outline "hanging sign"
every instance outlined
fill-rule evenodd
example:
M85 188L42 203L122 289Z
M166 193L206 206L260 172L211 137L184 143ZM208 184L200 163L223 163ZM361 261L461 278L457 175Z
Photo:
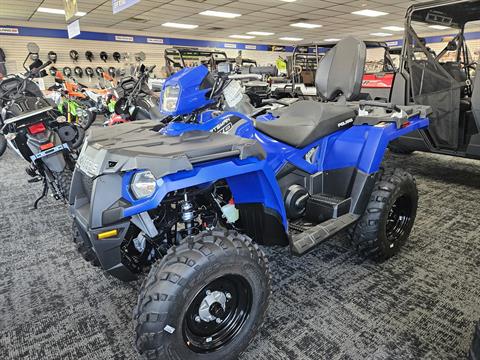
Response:
M78 10L77 0L63 0L65 13L65 17L67 22L74 17Z
M68 35L69 39L73 38L79 35L80 33L80 25L79 20L77 20L67 25L67 27Z
M124 10L140 2L140 0L112 0L112 6L113 14L115 14Z

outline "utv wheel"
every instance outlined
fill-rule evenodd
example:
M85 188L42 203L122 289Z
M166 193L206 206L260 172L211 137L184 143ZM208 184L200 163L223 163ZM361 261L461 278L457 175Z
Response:
M413 153L413 150L408 149L393 141L394 142L390 143L388 147L392 153L405 155L409 155Z
M153 267L144 282L140 291L137 307L134 313L137 349L147 359L169 359L182 360L197 359L220 360L235 359L248 345L262 323L267 306L270 293L270 275L266 258L259 248L246 236L230 231L215 230L201 233L177 247L170 249L167 255Z
M93 250L90 243L86 243L81 235L79 230L74 220L72 226L72 231L73 241L76 246L78 252L82 257L85 260L95 267L99 267L100 263L97 256Z
M397 253L402 245L407 241L414 223L416 215L418 203L418 193L415 181L411 174L401 169L386 170L381 177L376 183L365 212L353 230L352 241L361 255L367 257L380 261L386 260Z
M62 172L58 172L54 173L55 180L63 198L68 200L73 174L71 170L67 168L65 168Z

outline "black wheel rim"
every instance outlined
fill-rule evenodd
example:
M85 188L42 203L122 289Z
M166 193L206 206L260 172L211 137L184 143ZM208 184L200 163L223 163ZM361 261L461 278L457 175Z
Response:
M391 248L394 247L397 242L405 237L411 227L413 209L412 208L412 202L411 198L406 195L398 197L392 206L387 217L386 232L387 239Z
M245 278L239 275L226 275L216 279L199 291L190 305L183 319L183 338L188 348L197 353L205 353L217 351L232 341L235 336L239 333L245 324L250 314L252 306L252 288ZM199 311L201 306L207 298L216 295L226 301L222 306L222 301L215 301L209 308L209 313L218 320L213 320L207 321L199 316Z

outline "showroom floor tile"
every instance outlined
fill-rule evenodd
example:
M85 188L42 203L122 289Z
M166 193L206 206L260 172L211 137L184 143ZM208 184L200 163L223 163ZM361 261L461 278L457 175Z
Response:
M266 249L273 274L273 295L264 326L243 356L241 360L302 359L457 359L465 357L475 323L480 317L480 162L434 155L416 153L411 156L387 156L389 165L404 167L413 173L417 180L420 196L419 210L415 227L409 242L398 256L382 265L360 261L342 236L327 242L304 258L291 258L286 249ZM0 160L0 338L0 359L136 359L131 316L140 282L125 284L88 265L77 255L70 238L71 225L66 206L52 200L41 202L39 210L32 212L29 208L40 191L40 184L28 184L23 168L27 165L8 151Z

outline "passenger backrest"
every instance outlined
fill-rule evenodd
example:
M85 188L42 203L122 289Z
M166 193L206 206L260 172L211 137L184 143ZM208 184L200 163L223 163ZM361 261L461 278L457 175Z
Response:
M342 94L349 101L356 100L360 94L366 58L366 47L364 42L353 37L348 37L338 42L324 57L319 64L316 74L315 83L318 95L328 101L332 101Z
M471 100L471 106L474 117L477 127L477 128L480 133L480 74L478 73L477 73L473 81L473 90Z

